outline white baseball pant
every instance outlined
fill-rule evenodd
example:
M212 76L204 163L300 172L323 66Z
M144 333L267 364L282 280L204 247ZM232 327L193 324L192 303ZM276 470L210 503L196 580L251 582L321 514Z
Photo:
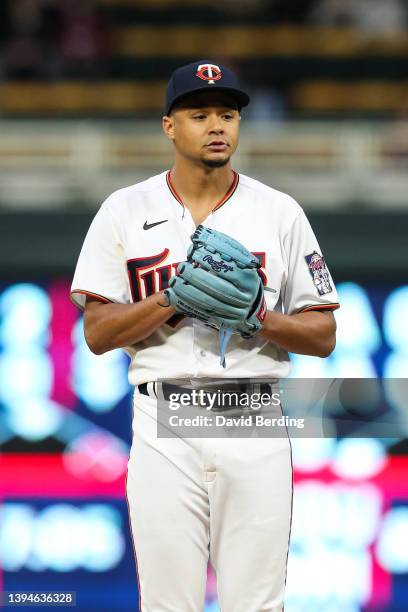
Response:
M202 612L205 600L207 563L211 563L216 574L219 605L222 612L282 612L291 521L293 489L291 448L289 438L157 438L156 400L135 390L133 409L133 440L128 466L126 491L139 583L139 604L141 612Z

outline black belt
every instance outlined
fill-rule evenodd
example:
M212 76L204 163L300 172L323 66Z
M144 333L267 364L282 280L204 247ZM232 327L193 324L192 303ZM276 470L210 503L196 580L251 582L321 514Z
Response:
M142 394L157 400L157 392L156 388L157 386L155 381L151 381L153 382L141 383L141 384L137 386L138 392Z
M147 383L143 383L139 385L138 384L138 389L141 394L148 395L147 387Z

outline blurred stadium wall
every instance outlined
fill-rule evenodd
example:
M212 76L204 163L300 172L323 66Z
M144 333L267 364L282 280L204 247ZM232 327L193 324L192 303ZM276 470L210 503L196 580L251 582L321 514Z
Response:
M295 376L408 378L408 289L407 274L408 198L408 79L408 0L57 0L4 0L0 5L0 578L0 589L77 590L79 610L136 610L137 586L123 493L131 420L125 358L118 352L100 358L90 355L81 335L81 321L66 295L83 237L98 206L116 188L129 185L170 167L171 147L161 133L160 122L165 81L175 67L203 57L228 64L239 72L253 99L243 118L241 143L234 168L293 195L307 211L339 290L342 308L337 314L339 332L337 349L328 361L300 358L294 360ZM295 455L296 498L286 606L288 612L402 611L408 609L408 463L405 425L398 438L324 439L298 445ZM210 570L206 612L217 611L215 578Z

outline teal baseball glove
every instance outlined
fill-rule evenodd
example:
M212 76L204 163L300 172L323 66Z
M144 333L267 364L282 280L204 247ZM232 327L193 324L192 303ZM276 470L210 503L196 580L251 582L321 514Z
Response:
M258 259L253 255L239 242L226 234L199 225L192 237L192 243L187 254L187 261L179 264L177 271L178 275L170 281L169 288L165 290L169 305L175 307L177 312L195 318L220 331L220 343L221 363L225 366L225 353L228 340L233 332L245 338L251 337L261 329L266 313L263 283L258 271L260 267Z

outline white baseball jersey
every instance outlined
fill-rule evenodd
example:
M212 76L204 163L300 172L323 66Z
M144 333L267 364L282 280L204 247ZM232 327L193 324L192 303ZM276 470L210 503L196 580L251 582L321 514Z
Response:
M185 260L195 226L193 219L172 185L170 172L164 172L145 181L117 191L107 198L94 218L83 244L72 285L72 299L80 308L84 307L86 295L94 295L103 301L127 304L138 301L166 287L171 276L175 274L178 263ZM208 227L228 234L239 241L261 260L264 284L276 291L265 293L267 308L290 314L319 309L335 309L339 307L336 290L312 229L301 207L291 197L246 176L235 173L233 183L224 198L216 205L203 224ZM210 377L251 378L286 377L291 369L288 353L259 334L248 340L233 334L228 346L225 370L220 364L218 332L197 320L174 317L148 338L125 349L130 357L129 382L134 385L163 378L191 378Z

